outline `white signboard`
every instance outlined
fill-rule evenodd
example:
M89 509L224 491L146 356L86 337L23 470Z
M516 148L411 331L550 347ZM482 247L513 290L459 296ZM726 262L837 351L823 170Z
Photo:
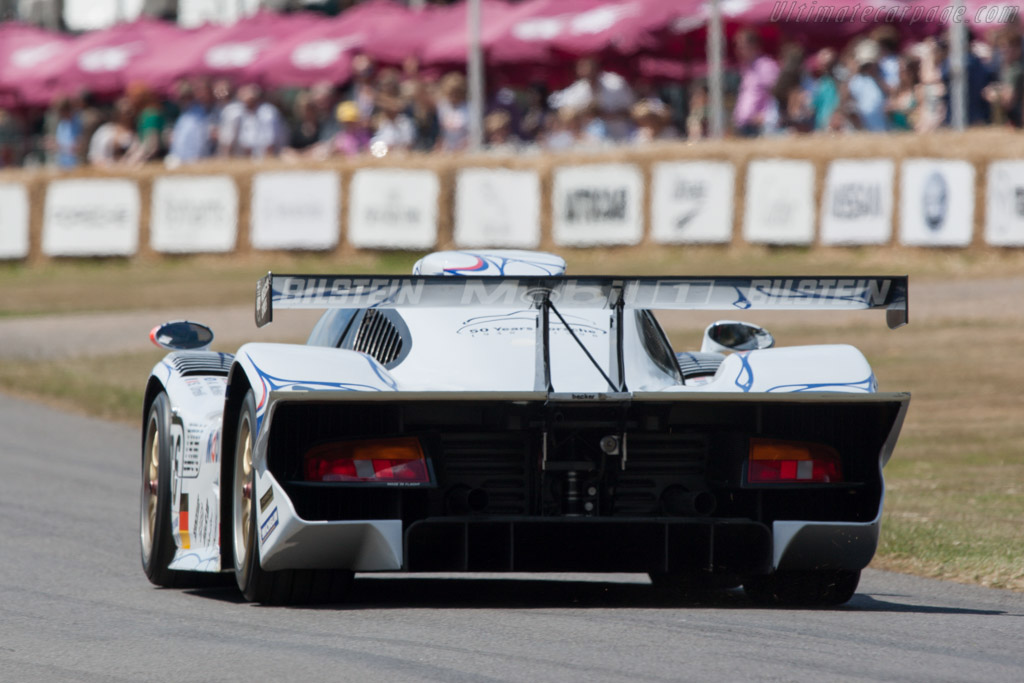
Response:
M145 0L63 0L63 19L68 29L74 31L87 31L108 28L118 23L133 21L138 18L145 4Z
M634 245L642 241L643 231L641 204L643 197L643 181L641 172L636 166L628 164L597 164L555 168L552 195L552 229L554 242L561 246Z
M868 160L836 160L830 164L826 179L821 208L821 243L828 245L888 244L892 236L892 221L894 162L888 159L872 159Z
M974 217L974 166L968 162L959 160L909 159L902 162L901 177L901 219L900 240L903 245L933 246L968 246L972 240Z
M697 243L724 243L732 240L735 170L730 162L664 162L654 164L652 171L651 210L652 236L655 242L666 244Z
M439 181L436 172L425 170L366 169L355 172L350 189L348 242L357 248L404 249L414 250L432 248L437 242L437 228Z
M750 161L748 167L743 229L744 240L754 243L805 245L812 243L814 236L814 166L808 161L771 159Z
M211 0L176 0L178 24L184 28L194 28L209 24L232 24L258 11L261 5L260 0L235 0L231 2L211 2ZM85 0L91 2L94 0Z
M48 186L45 199L42 247L44 254L51 256L127 256L137 253L139 234L140 198L136 182L124 179L74 179L53 181Z
M467 168L457 172L454 239L458 246L474 248L486 247L535 248L540 244L540 182L538 172L501 169Z
M29 252L29 205L27 189L24 185L13 183L0 183L0 259L12 259L25 258Z
M994 161L989 164L986 183L986 218L985 239L988 244L994 246L1024 246L1024 161Z
M250 225L251 229L250 240L253 248L263 250L285 249L326 250L336 247L339 241L340 193L340 179L338 173L331 171L285 171L256 174L253 179Z
M155 251L171 253L228 252L235 248L237 231L238 196L235 184L230 176L165 176L154 179L150 221L150 244Z

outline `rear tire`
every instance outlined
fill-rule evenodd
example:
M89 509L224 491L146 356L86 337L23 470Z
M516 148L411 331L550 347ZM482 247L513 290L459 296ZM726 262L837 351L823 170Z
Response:
M752 577L744 583L744 591L755 603L763 605L788 606L836 606L848 602L854 594L859 583L861 571L833 570L811 570L809 571L780 571L766 576Z
M257 534L258 524L255 477L253 458L255 439L256 411L253 392L249 390L243 400L238 420L231 480L232 544L236 582L246 600L273 605L338 602L345 598L353 578L353 572L345 570L329 570L293 569L265 571L260 564Z
M141 465L140 514L140 551L143 570L147 577L154 585L165 587L177 585L177 572L167 569L176 551L171 528L171 491L172 463L169 402L166 393L160 392L153 401L147 414L143 441Z

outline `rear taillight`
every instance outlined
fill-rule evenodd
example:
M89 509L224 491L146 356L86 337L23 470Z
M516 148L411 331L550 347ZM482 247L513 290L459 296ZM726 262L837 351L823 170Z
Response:
M304 479L311 482L365 482L407 484L430 483L430 476L426 458L419 440L415 438L395 438L355 441L334 442L318 445L304 455Z
M770 439L755 438L750 440L750 445L747 476L748 483L831 483L843 481L840 456L834 448L821 444Z

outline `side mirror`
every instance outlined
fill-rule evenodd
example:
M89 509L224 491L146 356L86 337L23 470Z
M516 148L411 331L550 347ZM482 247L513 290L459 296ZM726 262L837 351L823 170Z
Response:
M157 346L171 350L206 350L213 341L214 335L210 328L202 324L189 321L171 321L153 328L149 335L150 340Z
M767 330L751 323L738 321L715 321L705 331L701 348L701 352L745 351L771 348L775 343L774 337Z

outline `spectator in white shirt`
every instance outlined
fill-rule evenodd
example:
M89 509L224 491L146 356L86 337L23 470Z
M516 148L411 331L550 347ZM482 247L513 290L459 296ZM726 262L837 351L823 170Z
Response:
M437 101L437 108L440 130L437 149L441 151L460 151L466 149L468 145L469 119L469 112L466 98L467 88L465 76L458 72L449 72L440 80L440 96Z
M548 103L551 108L558 110L565 108L576 111L584 111L592 106L596 107L596 113L605 123L609 137L616 142L628 139L632 129L629 112L636 99L634 93L623 77L611 72L601 71L598 62L593 58L588 57L578 61L576 67L577 81L568 87L549 96Z
M389 95L380 95L377 99L377 112L374 117L375 131L371 141L371 151L377 150L382 152L398 150L407 150L411 148L415 140L416 131L412 121L404 112L402 100Z
M134 111L131 103L126 97L116 101L112 120L99 126L93 134L88 149L88 160L91 164L99 166L109 166L133 163L137 156L138 140L134 131Z
M224 157L243 157L260 158L277 155L287 142L287 130L279 111L274 105L263 100L262 90L254 83L239 88L236 100L225 106L221 114L218 136L218 155Z

